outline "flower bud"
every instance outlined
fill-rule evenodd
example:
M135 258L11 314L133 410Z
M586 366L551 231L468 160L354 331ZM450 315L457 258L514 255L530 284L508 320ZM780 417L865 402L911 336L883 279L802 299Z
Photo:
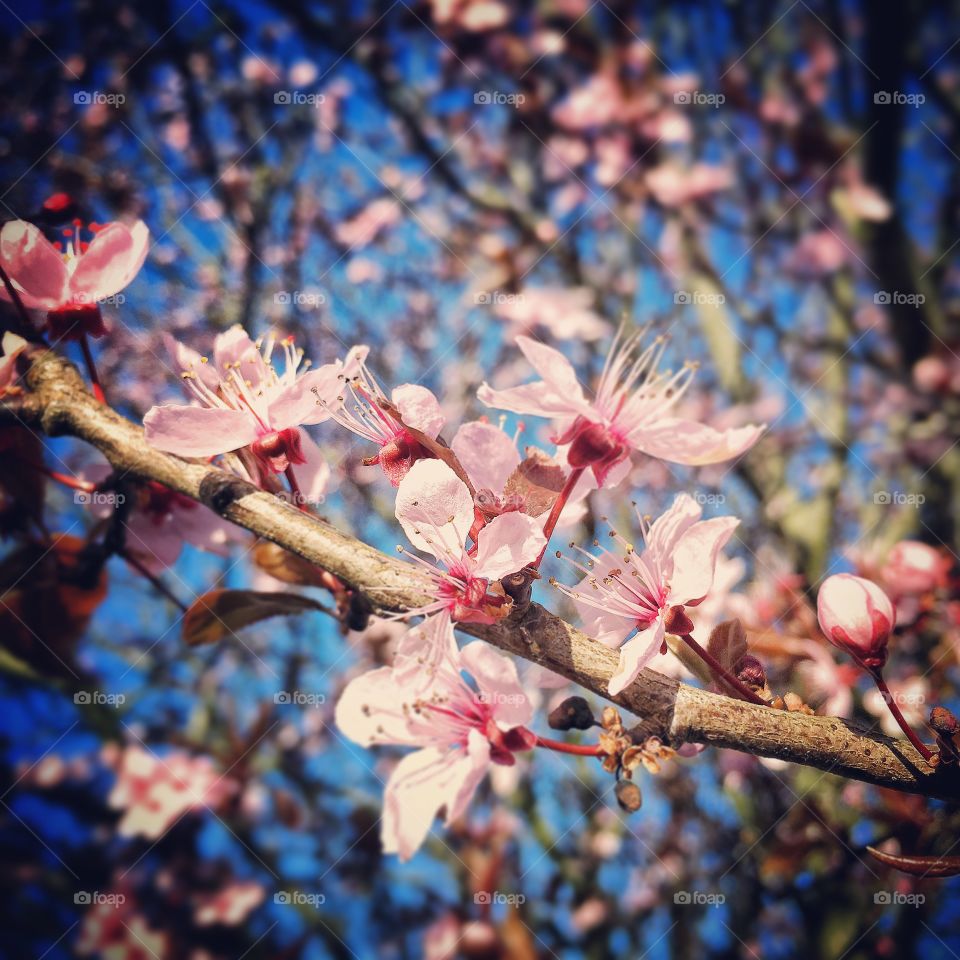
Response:
M631 781L627 780L620 780L616 783L615 794L618 804L626 813L633 813L639 810L642 804L642 795L639 787Z
M849 574L840 574L829 577L822 585L818 594L817 610L819 623L828 640L847 652L868 669L879 669L885 663L887 655L887 641L895 623L895 611L892 602L882 589L872 582Z
M596 721L588 702L583 697L573 696L566 699L551 712L548 717L548 724L552 729L565 731L570 729L587 730L595 725Z
M735 667L735 672L738 679L749 687L759 690L765 686L766 682L765 668L759 659L754 656L748 654L741 657Z

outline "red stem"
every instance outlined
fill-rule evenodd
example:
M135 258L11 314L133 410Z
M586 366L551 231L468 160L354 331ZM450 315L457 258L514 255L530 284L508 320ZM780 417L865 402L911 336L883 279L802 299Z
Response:
M727 670L709 651L704 648L688 633L680 637L708 666L716 679L725 683L737 693L744 700L762 706L769 706L769 704L761 698L752 690Z
M302 511L308 513L311 511L306 503L292 466L288 465L285 471L285 475L287 479L296 506Z
M138 560L125 550L121 555L126 562L138 573L150 582L153 587L167 599L179 608L185 614L189 608L171 591L161 579L153 574Z
M543 533L548 543L554 531L562 511L584 471L585 467L579 467L572 470L553 505L543 528ZM538 569L546 553L547 545L545 545L533 568Z
M88 340L87 336L84 332L79 339L80 345L90 377L94 395L99 402L105 404L106 400L105 394L100 382L99 377L93 356Z
M932 761L934 753L921 741L916 733L910 726L903 715L879 669L869 671L890 711L896 721L912 744L928 763Z
M536 742L535 746L551 750L556 752L582 756L600 756L604 753L598 745L589 745L573 744L542 737L536 734Z

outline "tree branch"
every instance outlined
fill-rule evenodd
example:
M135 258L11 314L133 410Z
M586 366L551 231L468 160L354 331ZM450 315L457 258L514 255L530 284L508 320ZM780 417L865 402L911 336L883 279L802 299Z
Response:
M558 673L644 719L667 742L677 746L686 741L722 747L811 766L842 776L898 790L947 799L960 799L960 772L954 767L931 768L909 743L880 736L842 719L804 715L750 704L686 685L649 670L618 696L609 697L606 686L617 665L617 654L534 602L495 625L459 625L461 630ZM393 611L421 605L429 599L428 582L415 566L388 556L218 467L161 453L145 443L142 429L93 399L75 366L50 351L38 353L24 379L28 393L0 410L0 424L20 423L51 436L71 435L98 447L116 469L133 478L155 480L201 503L254 534L274 542L325 569L368 596L376 610Z

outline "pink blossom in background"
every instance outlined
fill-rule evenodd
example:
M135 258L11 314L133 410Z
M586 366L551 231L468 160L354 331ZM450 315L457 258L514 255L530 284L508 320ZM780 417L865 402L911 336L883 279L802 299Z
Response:
M504 26L510 19L509 7L497 0L430 0L433 21L440 26L453 25L472 32L480 32L494 29Z
M670 161L648 171L645 178L647 186L658 203L666 207L678 207L691 202L704 199L716 193L729 189L734 184L732 171L727 168L698 163L687 169L682 168Z
M564 100L553 109L553 119L561 127L571 130L587 130L608 125L623 117L626 107L620 85L614 76L606 73L600 73L593 76L581 86L572 91Z
M808 658L797 663L796 672L804 687L810 704L817 707L817 712L827 716L850 717L853 711L853 690L861 674L856 666L849 664L839 664L822 644L808 641L805 646Z
M518 336L516 343L542 379L519 387L494 391L486 382L478 389L478 398L486 405L524 414L533 414L561 421L561 430L554 442L570 445L567 456L571 467L590 467L600 487L611 469L636 451L676 463L699 465L721 462L741 455L758 440L764 427L751 425L721 433L701 423L672 416L672 411L689 386L695 370L689 364L673 375L657 371L666 343L661 337L643 351L639 350L640 334L614 342L593 401L587 399L570 362L558 351L528 337Z
M895 597L928 593L947 585L952 561L939 550L923 542L912 540L904 540L897 543L890 551L880 573L882 579L889 592Z
M136 745L124 747L117 766L117 779L108 799L110 808L124 812L117 826L118 835L125 837L143 836L154 841L188 812L217 808L233 794L237 784L218 773L208 757L193 757L180 751L159 757Z
M718 557L740 520L728 516L701 521L701 508L688 494L680 494L669 509L651 524L639 516L645 546L641 554L620 534L614 534L618 552L603 549L597 557L580 550L585 561L569 560L585 577L573 587L551 582L573 600L583 621L583 631L609 647L621 650L618 667L608 686L611 696L623 691L660 650L665 636L665 616L672 605L699 605L711 590Z
M334 238L341 244L351 249L355 249L366 246L373 242L382 231L394 225L400 221L402 213L399 203L391 197L383 197L373 201L351 218L337 225L334 229Z
M908 678L889 679L888 684L891 695L903 714L908 724L915 728L924 729L931 705L930 684L926 677L916 676ZM864 709L878 720L884 734L890 737L904 737L904 732L890 711L888 704L880 690L876 688L872 688L864 694L863 701Z
M475 641L458 651L449 618L443 613L430 617L402 641L393 666L381 668L359 676L347 685L336 707L336 725L350 739L365 746L391 744L419 748L399 761L387 781L380 838L385 852L398 854L403 861L411 858L424 841L438 812L444 807L447 826L464 814L476 789L493 763L513 764L515 751L531 749L535 738L523 726L532 718L532 709L519 682L515 664L482 641ZM465 682L460 672L468 673L476 685L476 690Z
M99 315L99 302L120 292L134 279L146 259L149 243L149 229L139 220L131 228L119 222L91 226L95 234L92 242L81 241L79 221L62 243L51 244L37 226L21 220L6 222L0 230L0 262L26 308L47 311L51 334L55 336L70 336L77 330L99 336L106 332ZM0 285L0 299L10 301L5 286Z
M541 326L557 339L572 339L584 341L595 341L607 335L610 327L593 308L595 296L587 287L568 288L558 287L525 287L517 297L495 304L495 312L497 316L513 326L521 333L531 333Z
M400 483L396 503L396 516L411 543L417 548L435 557L440 565L433 565L413 557L428 573L434 585L435 599L424 607L406 612L405 616L445 611L456 621L492 623L510 608L496 581L537 560L546 544L539 521L520 512L505 513L492 519L478 533L474 553L464 546L475 519L474 501L467 486L446 463L435 459L417 461Z
M835 272L845 265L851 256L847 245L834 230L824 229L803 234L786 258L785 269L801 278L815 279Z
M100 957L104 960L167 960L174 957L170 937L166 932L154 930L141 913L129 890L122 885L107 892L88 908L84 914L75 948L78 955Z
M200 926L209 926L217 924L229 926L236 926L242 924L253 910L263 902L266 890L259 883L248 881L232 883L214 894L198 897L194 913L195 922Z

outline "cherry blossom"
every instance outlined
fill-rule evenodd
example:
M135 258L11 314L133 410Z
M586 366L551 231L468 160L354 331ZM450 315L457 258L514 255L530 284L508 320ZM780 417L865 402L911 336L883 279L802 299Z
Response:
M89 225L94 237L89 243L81 239L81 221L75 219L73 229L65 230L65 240L52 245L36 225L20 220L6 222L0 230L0 261L25 308L47 311L50 331L55 338L72 337L85 333L98 337L106 332L100 316L99 302L122 291L137 275L146 257L149 243L149 229L139 220L131 228L120 222ZM10 300L9 293L0 286L0 298Z
M619 549L615 552L603 548L597 557L581 550L586 562L569 560L585 577L573 587L550 581L573 600L584 620L584 631L610 648L620 648L619 665L608 686L612 696L623 691L661 649L665 638L667 612L675 605L697 606L711 591L718 556L740 521L730 516L701 520L701 508L688 494L680 494L669 509L651 524L638 513L645 546L642 553L615 531L610 532Z
M826 579L818 591L817 614L821 628L829 641L847 652L867 668L879 668L885 663L887 655L887 642L896 620L893 603L880 587L868 580L849 574L836 574Z
M285 362L282 373L277 372L271 360L278 341L272 336L254 343L238 325L215 340L213 366L189 348L174 343L171 350L183 369L182 382L197 404L153 406L144 419L146 440L157 449L187 457L210 457L247 447L262 470L281 474L293 465L304 466L302 492L307 501L318 498L328 479L329 471L320 450L301 427L325 421L342 388L344 379L351 375L366 352L366 347L351 348L345 362L338 360L314 370L300 371L304 353L288 337L281 342Z
M251 911L261 904L266 893L262 885L252 881L232 883L214 894L198 898L197 906L194 914L196 923L200 926L208 926L216 924L235 926L244 922Z
M174 955L170 935L164 931L158 931L150 926L126 886L122 886L102 895L85 912L75 947L77 954L122 960L166 960Z
M427 619L401 641L394 664L361 675L347 685L336 707L336 724L347 737L363 746L391 744L419 748L400 761L387 781L381 830L383 849L408 861L422 844L438 811L445 807L448 826L465 812L474 792L493 764L514 764L514 751L532 749L536 737L522 726L530 721L533 711L520 684L514 662L477 640L458 651L449 617L443 612ZM467 684L461 672L469 674L474 685Z
M913 540L904 540L897 543L891 550L881 571L881 576L890 593L895 596L922 594L946 586L951 565L951 561L935 548L922 542Z
M688 363L677 373L659 373L658 368L666 343L662 337L640 352L640 334L622 340L618 336L608 358L593 402L587 399L570 362L558 351L523 335L515 341L542 379L517 387L495 391L484 382L477 394L483 404L523 414L533 414L560 420L565 427L555 440L558 444L571 444L567 454L569 464L576 468L590 467L601 487L611 468L627 459L633 450L658 458L688 465L701 465L721 462L741 455L757 441L764 427L752 425L720 432L698 422L673 416L671 412L691 383L695 367Z
M361 356L357 358L355 374L345 384L351 399L340 395L329 406L330 418L353 433L379 446L377 455L363 459L365 465L379 464L393 486L397 486L415 462L429 453L409 428L424 434L430 439L435 439L446 422L437 399L428 388L409 383L398 386L391 393L390 401ZM388 407L396 408L403 422L389 412ZM322 402L328 404L326 397Z
M435 557L441 565L434 565L407 554L428 571L435 590L434 600L420 608L405 612L405 616L446 610L455 621L492 623L509 612L510 602L497 585L491 584L537 560L547 543L535 518L517 512L504 513L484 525L477 535L475 549L465 549L465 543L475 519L474 501L467 486L446 463L436 459L418 460L400 483L396 503L396 516L412 545Z
M594 294L589 288L537 287L526 287L520 295L495 304L496 315L523 333L532 332L538 327L542 327L559 339L598 340L608 334L608 324L593 310Z
M170 753L161 758L134 744L125 748L119 762L116 783L108 798L109 807L124 812L116 828L119 835L126 837L141 836L155 840L189 811L215 808L228 798L235 789L234 782L219 775L208 757L193 757L181 752Z

